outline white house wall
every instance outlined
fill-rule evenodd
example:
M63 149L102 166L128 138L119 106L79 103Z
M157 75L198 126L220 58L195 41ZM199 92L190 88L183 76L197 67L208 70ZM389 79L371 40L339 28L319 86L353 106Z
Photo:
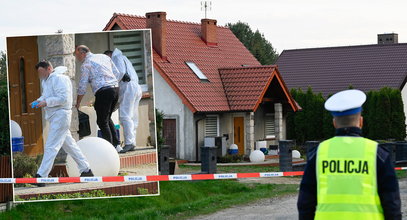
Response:
M194 116L192 112L183 104L181 99L161 76L159 72L154 68L154 73L155 107L161 111L165 114L164 118L172 119L176 119L177 133L177 138L176 136L177 143L176 150L177 148L176 156L177 158L189 160L195 160L195 141Z

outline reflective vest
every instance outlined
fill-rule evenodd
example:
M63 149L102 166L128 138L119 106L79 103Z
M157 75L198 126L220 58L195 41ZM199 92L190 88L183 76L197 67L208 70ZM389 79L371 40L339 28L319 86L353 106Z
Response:
M356 219L360 220L365 219L384 219L383 212L381 205L377 187L376 164L377 142L361 137L350 137L335 137L321 143L318 148L316 160L317 188L317 206L315 215L315 219L327 219L331 220L338 219L343 219L347 220Z

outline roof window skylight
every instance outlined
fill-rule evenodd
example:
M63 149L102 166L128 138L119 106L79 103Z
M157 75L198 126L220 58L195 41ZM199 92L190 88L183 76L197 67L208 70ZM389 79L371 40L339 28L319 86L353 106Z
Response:
M194 62L187 61L185 62L188 66L195 74L200 80L209 81L208 79L198 67Z

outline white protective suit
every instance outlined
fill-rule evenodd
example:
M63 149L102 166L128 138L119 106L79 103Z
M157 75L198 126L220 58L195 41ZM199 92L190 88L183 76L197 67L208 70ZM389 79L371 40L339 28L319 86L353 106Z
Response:
M139 103L141 99L142 95L142 90L138 82L138 76L132 64L126 56L124 56L120 50L116 48L112 54L112 59L117 68L119 72L123 74L127 72L131 78L131 82L119 82L119 120L123 127L124 135L124 141L125 145L132 145L136 146L136 130L138 126L138 111Z
M89 164L73 138L69 129L71 124L72 104L72 85L69 77L62 74L67 71L67 68L63 66L58 66L54 70L47 79L42 80L42 86L43 90L42 95L37 101L46 101L47 105L44 109L45 113L45 119L49 121L49 127L48 136L45 145L43 158L41 164L37 173L42 177L48 177L53 165L55 158L61 147L73 158L78 165L78 168L81 173L89 171Z

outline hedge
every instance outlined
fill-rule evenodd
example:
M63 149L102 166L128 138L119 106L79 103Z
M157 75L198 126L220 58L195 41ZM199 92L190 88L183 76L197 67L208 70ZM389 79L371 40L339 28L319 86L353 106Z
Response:
M405 116L403 103L400 90L385 87L377 91L371 91L367 93L367 100L363 106L363 110L362 114L364 118L363 136L375 140L404 140L406 136ZM297 144L302 145L305 141L312 140L317 140L321 141L329 138L333 136L335 132L332 122L332 117L330 113L324 109L324 105L325 99L320 92L317 94L312 91L312 88L307 88L309 89L305 92L300 89L292 89L291 94L298 104L302 107L302 111L296 112L289 112L287 116L287 139L296 140Z

